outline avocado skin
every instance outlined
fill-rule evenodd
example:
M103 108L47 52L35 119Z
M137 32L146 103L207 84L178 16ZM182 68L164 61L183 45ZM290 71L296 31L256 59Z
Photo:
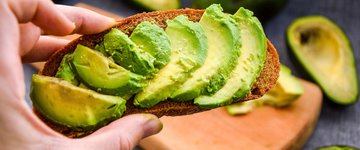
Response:
M154 66L155 58L147 52L143 50L138 48L136 44L132 41L130 39L126 34L117 29L113 28L106 34L105 34L103 42L99 45L95 47L101 52L105 51L108 56L112 57L115 62L119 65L132 72L142 75L149 76L158 71Z
M170 62L155 75L155 77L148 82L148 86L144 88L141 92L136 95L134 101L134 105L139 106L145 108L151 107L162 101L166 100L186 79L190 77L191 73L198 68L203 64L207 54L207 50L208 46L205 34L199 23L190 22L187 17L183 15L178 15L175 19L167 20L167 25L166 32L171 42L171 51Z
M94 130L122 116L126 109L126 101L120 97L115 96L103 95L90 90L77 87L62 79L39 75L33 75L32 80L30 95L34 108L44 116L53 122L70 128L77 131L81 131ZM46 92L42 91L46 88Z
M237 60L240 54L241 41L240 32L238 26L233 17L222 12L221 5L215 4L207 8L199 22L203 27L207 37L209 39L208 43L209 45L208 56L205 61L204 65L193 73L191 77L172 94L171 99L177 101L185 101L192 100L197 97L201 95L210 95L214 93L220 89L226 82L231 72L234 68ZM220 46L218 41L225 41L227 44L221 43L225 45ZM223 33L221 35L217 35L218 31ZM225 48L222 46L226 46Z
M111 59L105 57L101 53L79 44L75 51L72 55L72 59L71 64L74 71L78 76L79 80L83 83L88 87L100 93L118 96L122 96L124 98L128 97L133 94L139 92L145 85L145 77L131 72L125 69L120 66L118 66L111 61ZM101 69L105 69L98 74L97 68L88 69L89 72L84 73L80 71L77 67L82 67L83 63L84 63L90 67L92 63L96 63L96 61L98 59L109 61L108 64L113 63L112 68L107 68L110 66L100 66L104 68L98 68ZM93 51L97 59L93 58L95 59L91 60L83 59L82 57L87 54L84 53L89 53ZM121 74L117 77L119 78L114 79L108 76L104 77L104 74L107 73L114 72L114 71ZM93 78L103 78L103 82L99 81L95 82ZM115 87L112 85L116 85L119 84L119 86L114 88L108 88L110 86ZM126 78L125 80L119 81L122 78ZM82 61L84 62L78 62L78 60ZM89 75L91 77L85 77Z
M312 15L314 16L304 16L295 20L288 26L286 34L287 43L295 59L295 64L303 71L305 76L309 77L321 87L327 97L333 102L340 105L348 105L355 104L358 100L359 93L358 86L358 78L357 76L355 60L352 47L350 41L342 29L329 19L323 16ZM332 55L336 55L337 60L329 61L325 64L319 65L315 63L321 63L326 58L330 58ZM330 64L331 64L331 68L339 68L343 70L329 70L325 72L321 71L329 65ZM304 54L303 46L304 47L318 53L310 53ZM336 80L330 79L337 76ZM339 62L339 60L343 62L332 64L333 63ZM312 58L316 55L316 59ZM339 64L343 64L340 68Z
M244 8L240 8L233 16L237 22L238 26L241 31L241 37L242 47L237 50L242 52L236 63L237 64L231 73L229 78L224 86L219 90L215 93L211 95L202 95L194 99L194 103L202 107L207 108L214 108L227 105L237 101L247 95L250 91L252 86L261 72L265 62L267 45L266 42L266 37L262 27L258 19L254 17L252 12Z
M316 148L316 150L359 150L360 148L350 146L342 145L331 145L333 146L329 146Z
M71 62L73 58L73 56L72 54L68 54L66 55L65 55L61 62L57 72L55 76L55 77L63 79L67 81L76 86L80 84L77 78L76 79L76 74L74 72L72 68Z
M136 26L130 37L131 40L141 49L147 52L156 58L154 62L154 66L159 69L166 65L169 61L171 49L170 41L164 30L157 25L151 23L147 21L145 21Z

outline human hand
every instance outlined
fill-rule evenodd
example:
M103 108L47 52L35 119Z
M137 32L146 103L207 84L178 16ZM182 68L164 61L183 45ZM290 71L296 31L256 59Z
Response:
M88 136L80 139L70 139L52 130L36 117L24 100L25 94L25 89L22 65L22 62L30 62L46 60L54 51L65 45L68 41L42 35L66 35L74 33L85 34L89 34L99 32L114 25L115 21L87 10L75 7L55 5L49 0L2 0L0 3L0 16L1 20L0 25L0 96L0 147L3 149L105 149L131 149L143 138L156 133L161 130L162 125L158 118L152 115L140 114L127 116L111 123Z

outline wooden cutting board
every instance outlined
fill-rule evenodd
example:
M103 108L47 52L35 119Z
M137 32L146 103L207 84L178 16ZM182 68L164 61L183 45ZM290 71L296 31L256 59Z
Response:
M322 99L322 94L320 90L316 85L306 81L302 81L304 88L304 94L295 102L289 107L281 109L277 109L272 107L264 107L256 109L252 112L246 115L240 116L229 116L224 108L220 108L205 112L186 116L174 117L162 117L163 129L159 134L146 138L140 142L140 146L147 150L169 150L173 149L180 150L234 150L276 150L299 149L304 145L311 134L314 128L321 109Z

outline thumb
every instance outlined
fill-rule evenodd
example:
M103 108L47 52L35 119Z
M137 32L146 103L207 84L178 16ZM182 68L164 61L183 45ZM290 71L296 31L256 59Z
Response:
M162 128L162 124L159 119L155 116L150 114L138 114L134 115L130 115L122 118L100 129L89 136L78 141L77 145L86 149L121 149L123 150L132 149L138 144L140 140L151 135L158 133Z

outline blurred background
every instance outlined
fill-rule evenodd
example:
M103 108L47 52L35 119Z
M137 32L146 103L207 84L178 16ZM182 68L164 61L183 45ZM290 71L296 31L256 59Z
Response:
M345 33L352 44L354 56L356 60L356 64L360 63L360 8L360 0L193 0L183 0L164 7L156 7L149 5L142 5L145 0L134 0L135 2L130 2L133 0L54 0L55 3L69 5L74 5L78 3L83 3L125 17L141 12L157 9L161 9L182 7L183 8L188 7L205 8L212 3L221 3L226 12L233 13L241 6L243 6L254 11L255 15L262 21L267 37L270 39L277 49L280 57L281 63L289 67L296 76L307 80L312 81L297 64L297 63L291 56L289 48L286 39L286 30L292 21L300 17L310 15L321 15L330 19L338 25ZM360 104L356 103L348 106L341 106L333 103L324 95L320 116L318 120L316 128L303 149L307 150L314 149L321 146L332 145L347 145L360 147ZM38 71L29 65L24 65L28 93L32 74ZM360 69L360 65L357 65L357 73Z

